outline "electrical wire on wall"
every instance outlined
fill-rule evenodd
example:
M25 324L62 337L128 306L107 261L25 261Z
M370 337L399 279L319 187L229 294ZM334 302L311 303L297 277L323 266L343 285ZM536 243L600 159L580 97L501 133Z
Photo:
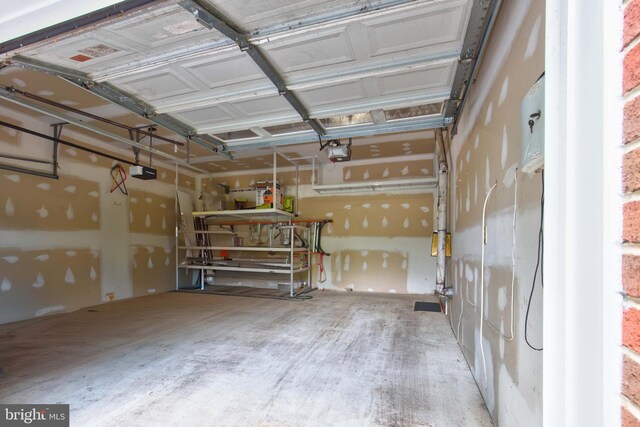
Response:
M124 195L127 197L128 193L125 182L127 178L126 170L119 164L117 164L111 168L110 174L112 178L112 185L110 191L112 193L117 189Z
M544 168L541 173L542 181L542 190L540 206L541 210L540 219L540 224L538 237L537 260L532 283L526 311L524 333L525 342L530 348L536 351L542 351L544 347L536 347L530 343L528 335L528 322L532 300L535 288L538 271L540 271L540 279L541 287L544 288L543 275L543 250L544 234L543 230L544 216L544 194L545 190L544 181Z
M517 177L518 169L516 169L514 177L515 181L513 214L512 227L512 250L511 254L512 264L511 297L510 306L510 336L508 337L502 330L498 328L491 322L489 318L485 316L483 319L494 331L498 333L507 341L512 341L514 338L514 299L515 277L515 254L516 250L517 222L516 223L517 215L517 205L518 181ZM481 289L484 289L484 283L481 283Z
M486 197L483 205L482 224L482 238L481 261L481 278L480 282L481 286L480 293L480 329L479 333L480 339L480 347L483 365L485 387L487 383L486 360L483 343L484 307L484 267L485 247L487 243L486 222L486 209L488 201L493 191L496 187L498 183L496 182L490 189Z

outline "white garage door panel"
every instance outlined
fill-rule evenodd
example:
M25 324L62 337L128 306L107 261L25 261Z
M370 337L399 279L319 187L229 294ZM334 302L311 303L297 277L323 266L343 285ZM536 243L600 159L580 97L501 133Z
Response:
M52 63L89 73L92 77L108 75L115 70L119 70L123 67L131 68L135 63L151 63L150 59L166 56L167 52L184 51L209 44L233 44L220 33L205 28L196 21L191 14L177 4L153 10L148 13L105 24L88 33L82 33L59 39L56 43L25 49L22 53ZM99 45L103 45L118 51L100 56L88 55L90 59L83 62L71 60L71 57L82 54L85 49Z
M216 124L228 121L233 121L238 119L233 114L226 110L221 106L214 106L205 108L192 110L176 114L174 115L194 127L198 127L204 124Z
M453 48L458 48L462 45L467 13L466 1L458 1L456 2L439 3L424 8L419 11L409 11L380 18L371 19L363 22L365 28L366 40L369 45L369 57L375 57L401 51L406 51L417 49L432 51L441 51Z
M234 108L247 117L254 117L262 115L265 115L276 112L285 112L292 111L292 108L288 102L282 97L276 94L275 96L238 102L232 104Z
M219 10L241 29L247 32L252 32L258 29L272 27L288 22L298 21L314 15L323 14L355 5L361 7L379 2L367 0L301 0L245 0L241 1L235 0L206 0Z
M318 118L324 118L370 111L378 109L388 109L425 104L442 101L450 96L448 91L444 91L439 93L435 92L430 94L420 93L415 92L380 96L370 96L364 99L346 102L334 103L316 107L309 108L311 117Z
M220 55L213 55L194 61L184 62L177 64L182 68L201 81L205 85L210 88L215 88L244 82L269 80L265 78L264 74L250 57L244 53L239 51Z
M355 61L356 55L349 32L345 26L324 31L320 34L298 37L263 46L268 52L269 56L283 74L326 66L347 63Z
M62 41L53 46L49 46L28 52L27 56L32 56L40 60L78 70L89 72L97 67L105 67L105 63L110 63L120 58L130 56L132 52L130 51L128 46L118 44L98 33L95 33L90 36L76 37Z
M114 80L112 84L145 101L150 102L158 99L169 98L173 96L194 92L203 89L195 82L191 82L184 78L179 71L177 71L172 68L166 68L146 73L137 74L130 78Z
M455 68L453 62L445 65L437 67L415 71L402 72L380 77L376 79L380 88L379 93L384 95L397 93L421 91L424 93L448 91L450 87L454 76Z
M364 82L360 80L321 88L297 92L301 100L310 108L325 105L367 98L367 94L364 86Z

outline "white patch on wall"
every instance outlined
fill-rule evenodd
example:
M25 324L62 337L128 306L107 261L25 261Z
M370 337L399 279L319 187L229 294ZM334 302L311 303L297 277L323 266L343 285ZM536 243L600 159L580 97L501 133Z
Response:
M98 222L98 217L97 213L93 212L91 216L91 220L94 222Z
M146 203L151 204L153 201L151 197L146 197L144 200Z
M236 189L240 188L240 183L239 178L237 181L236 179L235 185L234 185Z
M465 277L468 282L472 282L474 278L473 270L469 264L465 264L464 268L465 276Z
M390 205L391 204L385 203L381 205L382 208L386 210L387 209L389 209Z
M508 94L509 84L509 77L507 76L503 82L502 85L498 103L499 106L503 104L506 99Z
M408 229L410 225L410 222L408 217L405 217L405 218L403 222L403 227L404 229Z
M333 227L332 223L329 223L327 226L327 233L331 235L333 232Z
M65 213L68 220L73 220L74 218L74 211L72 205L69 205Z
M428 168L421 168L420 171L423 175L429 175L429 171L430 172Z
M163 216L162 223L162 228L164 231L167 227L166 221L166 217Z
M497 304L500 311L504 311L505 308L507 303L506 288L507 287L501 287L498 291L498 295Z
M525 60L533 56L533 55L537 49L538 45L539 36L541 28L542 17L538 16L532 28L528 41L526 50L524 56Z
M334 214L333 212L329 212L325 214L326 217L331 218L335 215Z
M368 169L363 173L363 180L365 181L369 179L370 175Z
M156 289L154 288L150 288L146 291L151 294L152 294L156 292Z
M487 110L484 124L485 126L489 124L491 122L492 118L492 111L493 107L492 102L490 102L487 108Z
M474 141L474 150L477 150L479 147L480 138L479 134L477 134Z
M90 192L87 194L91 197L98 198L99 194L96 190Z
M11 80L14 85L17 86L24 88L28 85L22 80L18 78L14 78Z
M38 273L36 279L32 285L32 287L37 288L41 288L44 286L45 282L44 278L41 273Z
M147 214L145 220L145 226L148 228L152 227L151 226L151 221L150 216L151 215Z
M34 260L41 261L47 261L49 259L49 255L45 254L44 254L42 255L41 255L34 257Z
M93 281L95 281L97 277L97 273L94 267L92 266L90 270L90 279Z
M335 265L336 277L336 282L341 282L342 278L341 275L342 271L341 260L341 255L339 252L336 257Z
M48 215L48 211L44 206L40 206L42 207L36 210L36 212L40 217L41 218L46 218Z
M382 255L383 260L382 264L382 268L385 269L388 267L388 260L389 254L385 252Z
M165 260L164 264L165 266L169 266L170 264L170 260L168 256L164 258L166 259Z
M75 277L70 267L66 270L65 276L65 280L64 278L65 283L70 284L74 284L75 282Z
M430 208L426 206L420 206L419 210L420 209L423 213L428 213L430 210Z
M344 259L344 262L343 269L346 273L347 272L350 270L350 256L351 255L347 254Z
M134 219L132 211L130 211L129 214L129 218L131 225L134 221Z
M465 207L467 212L471 211L470 210L470 184L468 180L467 184L466 201Z
M351 177L351 170L349 169L347 169L345 173L344 178L345 180L349 180Z
M7 198L7 200L5 204L5 215L8 216L14 216L15 212L15 208L11 199L12 198Z
M395 289L391 289L390 288L389 293L397 293Z
M98 159L98 157L94 154L89 154L88 157L92 163L97 163Z
M76 157L78 153L77 152L76 150L71 148L69 148L65 149L65 151L68 155L72 157Z
M65 254L69 257L75 257L77 255L77 251L69 250L70 251L66 251Z
M383 216L382 223L382 227L385 228L388 226L388 221L386 217L387 216Z
M65 306L63 305L57 305L55 306L51 306L37 310L35 314L36 317L38 317L58 312L64 312L65 310Z
M362 272L367 271L368 267L368 265L366 259L363 261L362 268Z
M161 203L160 206L162 209L166 209L167 207L168 206L164 203ZM213 193L216 195L219 193L215 192Z
M65 187L64 190L65 191L69 193L74 194L76 192L77 188L76 186L72 185Z
M15 264L19 259L19 257L15 256L6 256L2 258L5 261L11 264Z
M161 179L164 180L166 179L167 175L165 171L164 171L162 172L161 173Z
M402 168L401 173L403 176L408 174L409 172L409 166L407 165L405 165L403 169Z
M490 168L489 159L487 156L485 166L485 193L489 193L488 192L490 188Z
M506 124L503 128L502 150L501 153L501 164L503 169L505 169L507 160L508 152L508 136Z
M385 168L382 175L384 179L385 178L389 176L389 169L387 168Z
M379 153L373 153L372 152L371 157L379 157L382 155Z
M150 269L152 269L154 266L154 264L153 264L151 256L149 256L147 264L147 268Z
M2 281L0 285L0 291L5 292L11 290L12 286L12 285L9 279L5 277Z
M349 210L353 207L350 205L345 205L344 208L345 210Z
M130 200L130 203L134 204L138 203L138 199L136 197L132 197L128 200Z
M346 229L347 231L350 227L350 223L349 218L346 218L344 224L345 231Z
M429 224L427 220L426 219L422 219L421 221L421 225L426 228L427 228Z
M5 175L6 178L11 181L15 183L19 183L20 181L20 176L15 174L10 174L12 175Z
M366 215L365 214L363 221L363 225L362 223L363 228L367 229L369 225L368 220Z
M403 203L402 202L401 207L406 210L410 208L410 204L408 203Z
M470 150L467 150L465 157L466 162L469 163L470 163L471 157Z
M514 164L510 166L507 170L503 179L503 184L507 187L509 188L514 183L516 176L518 163L514 163Z
M478 191L478 176L476 172L474 180L474 205L477 205Z

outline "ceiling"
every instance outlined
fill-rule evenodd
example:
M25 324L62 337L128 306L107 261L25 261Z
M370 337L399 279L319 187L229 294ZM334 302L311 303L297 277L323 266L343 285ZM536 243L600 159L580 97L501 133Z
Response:
M318 139L357 137L357 141L399 141L419 135L429 141L433 134L424 130L446 126L450 98L460 101L461 82L468 78L470 65L468 45L473 44L473 60L477 59L482 32L477 26L487 21L489 0L476 7L471 0L316 0L312 1L274 0L186 0L147 2L84 27L58 35L43 30L35 34L49 37L23 47L15 42L6 44L0 83L61 102L137 126L157 123L165 136L183 140L188 134L194 142L189 152L190 161L212 172L227 157L259 157L265 148L283 146L281 150L296 154L317 152ZM158 147L170 154L174 145L159 143ZM187 154L182 146L176 156L186 158Z

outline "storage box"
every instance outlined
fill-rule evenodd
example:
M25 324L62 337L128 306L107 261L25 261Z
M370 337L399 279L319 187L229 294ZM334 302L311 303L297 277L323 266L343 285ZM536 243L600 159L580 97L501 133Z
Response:
M278 209L283 210L284 196L279 183L276 184L275 198L273 192L273 186L271 182L258 182L256 185L256 208L269 208L274 207L274 199L276 200L275 207Z

